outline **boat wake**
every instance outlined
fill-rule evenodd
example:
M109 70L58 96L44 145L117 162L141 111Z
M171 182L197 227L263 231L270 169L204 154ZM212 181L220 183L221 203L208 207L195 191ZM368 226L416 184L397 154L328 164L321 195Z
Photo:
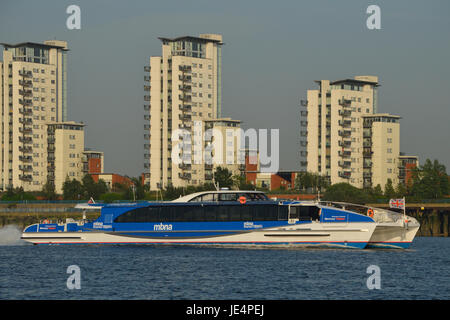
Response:
M0 229L0 246L15 245L26 245L29 244L25 241L21 239L22 232L17 225L8 225L1 228Z

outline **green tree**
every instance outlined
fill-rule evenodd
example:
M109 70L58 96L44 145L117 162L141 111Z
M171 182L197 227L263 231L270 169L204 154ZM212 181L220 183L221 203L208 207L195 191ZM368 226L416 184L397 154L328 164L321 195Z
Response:
M67 176L65 181L63 184L63 196L64 200L80 200L84 198L84 190L83 186L80 181L76 180L77 179L70 180L68 176Z
M411 194L414 198L419 199L436 199L448 194L449 190L449 184L448 177L445 166L439 163L437 159L432 162L429 158L425 162L425 164L417 168L412 171L412 179Z
M346 202L360 204L364 204L369 202L370 198L368 194L363 190L355 187L347 183L337 183L328 187L321 200L329 201Z
M57 200L58 198L58 196L55 191L55 186L53 182L47 179L47 182L43 185L42 192L43 197L47 200Z
M214 179L215 183L219 185L220 188L224 188L226 187L231 188L233 185L232 173L226 168L221 167L217 167L214 173Z
M386 183L385 188L385 189L384 193L385 197L390 198L388 199L394 198L396 197L396 193L393 186L392 180L389 178Z

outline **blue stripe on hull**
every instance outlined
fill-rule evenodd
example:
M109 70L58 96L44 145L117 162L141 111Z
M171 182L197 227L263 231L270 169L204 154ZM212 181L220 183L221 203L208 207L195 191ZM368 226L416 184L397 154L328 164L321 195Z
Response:
M76 244L81 245L97 245L104 244L115 245L126 244L143 245L147 244L156 245L222 245L237 245L235 246L244 245L250 245L285 246L291 245L315 247L339 248L360 249L365 249L367 242L186 242L173 242L169 241L165 242L155 242L149 241L147 242L63 242L55 243L57 242L45 243L36 243L39 245L72 245Z
M381 248L390 249L388 248L397 249L407 249L411 246L412 242L369 242L366 247L367 248Z

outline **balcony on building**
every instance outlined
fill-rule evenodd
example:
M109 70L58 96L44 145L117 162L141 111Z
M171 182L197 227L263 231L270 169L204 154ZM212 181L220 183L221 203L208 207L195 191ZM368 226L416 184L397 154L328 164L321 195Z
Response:
M349 148L351 147L351 141L345 140L347 141L339 141L338 144L340 147Z
M351 137L351 130L339 130L338 134L340 134L338 135L345 138L346 137Z
M351 176L351 172L347 171L339 171L338 174L338 176L342 178L349 179Z
M350 117L352 112L350 109L345 109L343 110L339 110L339 115L343 117Z
M144 66L144 72L150 72L151 71L151 67L149 66Z
M349 108L351 107L351 103L352 101L348 99L339 99L338 102L338 104L342 106L342 107Z
M184 102L191 102L192 100L192 99L191 95L179 95L179 100L183 101Z
M19 127L19 132L25 135L26 134L32 134L32 128L30 127Z
M192 168L191 164L185 163L181 163L177 166L182 170L191 170Z
M184 180L190 180L191 178L191 173L179 173L179 178L183 179Z
M349 158L351 156L351 152L349 151L339 151L338 154L341 157L345 158Z
M371 168L372 166L372 161L364 160L363 163L363 168Z
M19 179L23 181L32 181L32 175L19 175Z
M27 144L32 143L33 139L32 141L32 137L27 137L19 136L19 140L22 144L23 143Z
M29 88L33 86L33 84L31 80L19 80L19 85L23 86L24 87Z
M192 71L192 67L189 65L180 65L179 67L179 71L186 72L190 72Z
M19 146L19 151L23 153L32 153L32 147L30 146Z
M23 70L19 70L19 75L23 77L30 78L32 77L32 72L30 71Z
M150 105L144 104L144 110L146 111L150 111Z
M340 126L345 127L351 127L351 120L339 120L339 122L338 122Z
M144 85L144 91L148 91L148 93L151 89L151 86L147 85Z
M186 121L190 121L192 120L192 116L189 114L180 114L179 116L179 120Z
M33 95L31 90L27 89L25 90L19 90L19 95L23 96L24 97L32 97L32 95Z
M19 104L23 105L24 106L32 106L32 100L30 99L19 99Z
M24 162L32 162L33 159L32 156L26 156L20 155L19 157L19 161Z
M19 113L26 116L32 115L33 111L32 108L28 108L24 107L23 108L19 108Z
M33 167L30 165L19 165L19 170L25 172L29 172L33 170Z
M351 166L351 161L339 161L338 164L340 167L345 168L350 168Z

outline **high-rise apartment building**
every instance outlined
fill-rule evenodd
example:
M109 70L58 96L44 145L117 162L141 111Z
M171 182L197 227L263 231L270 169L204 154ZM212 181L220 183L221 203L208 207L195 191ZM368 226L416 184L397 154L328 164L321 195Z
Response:
M347 182L359 188L368 187L374 187L379 183L383 189L388 179L391 179L394 185L398 183L398 158L400 150L399 117L387 114L378 114L378 78L374 76L358 76L353 79L346 79L334 81L325 80L317 81L319 89L307 91L307 102L302 102L301 118L300 122L301 150L300 156L301 166L311 172L315 172L328 177L331 183Z
M202 34L197 37L189 36L174 38L159 38L162 42L162 56L150 56L150 65L143 68L146 72L144 89L147 93L144 98L145 102L144 108L147 112L146 116L145 137L148 142L144 145L147 151L145 166L149 173L146 180L149 180L151 190L164 188L170 185L177 187L204 183L205 170L193 162L174 164L172 157L173 143L173 135L179 138L176 134L180 129L193 134L194 123L221 118L221 58L222 36L215 34ZM192 152L190 157L194 158L194 145L192 145Z
M52 40L42 43L36 43L28 42L16 44L4 44L3 59L0 63L1 83L1 91L0 96L2 124L0 138L1 136L2 149L0 154L1 170L1 176L0 189L4 190L10 187L21 187L26 191L36 191L41 190L47 179L47 150L48 146L47 137L47 123L65 121L67 116L67 43L63 41Z
M84 124L70 121L71 122L56 122L47 124L47 138L48 142L47 151L47 173L48 181L52 183L55 187L55 192L60 194L63 193L63 185L66 179L73 180L81 180L84 174L83 166L84 144Z

